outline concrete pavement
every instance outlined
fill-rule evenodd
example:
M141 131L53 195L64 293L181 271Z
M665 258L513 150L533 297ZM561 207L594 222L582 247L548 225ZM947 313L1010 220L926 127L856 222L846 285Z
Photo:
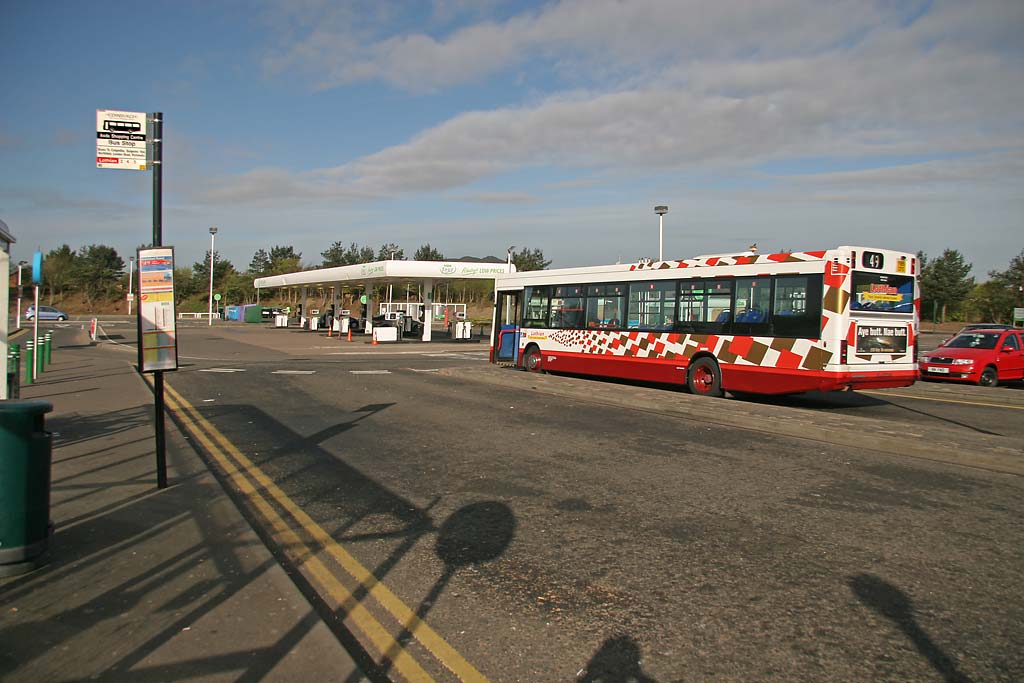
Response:
M45 425L54 435L50 517L55 526L48 563L31 573L0 580L0 679L8 682L96 680L109 681L283 681L304 680L357 682L364 679L350 655L271 554L171 420L167 420L168 489L156 489L152 395L132 364L133 358L107 353L91 345L84 330L66 329L57 337L51 364L34 385L22 387L22 398L48 400L55 406Z

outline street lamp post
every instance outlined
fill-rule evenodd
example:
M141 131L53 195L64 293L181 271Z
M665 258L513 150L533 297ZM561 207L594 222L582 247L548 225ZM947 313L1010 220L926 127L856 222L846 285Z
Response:
M210 261L210 274L209 297L208 326L212 326L213 300L214 257L214 250L215 236L218 230L218 227L210 227L209 231L211 238Z
M663 215L668 212L669 207L666 205L659 205L654 207L655 213L659 215L659 261L663 260Z
M22 267L28 264L23 260L18 263L18 276L17 283L18 287L17 298L16 321L16 329L21 330L21 310L22 288Z
M128 315L130 316L132 311L133 291L134 258L130 257L129 283L128 304Z

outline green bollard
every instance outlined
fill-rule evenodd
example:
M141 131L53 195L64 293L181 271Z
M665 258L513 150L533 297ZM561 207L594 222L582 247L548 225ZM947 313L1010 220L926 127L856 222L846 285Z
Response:
M47 332L45 335L45 363L48 367L51 363L52 336L52 332Z
M34 343L31 339L26 341L25 356L25 384L29 385L33 384L34 352Z
M8 384L8 399L20 399L20 349L17 344L13 344L9 347L8 362L8 372L7 376Z
M44 337L40 337L36 340L35 349L35 355L37 371L36 372L37 377L42 374L45 368L44 364L45 358L45 342Z

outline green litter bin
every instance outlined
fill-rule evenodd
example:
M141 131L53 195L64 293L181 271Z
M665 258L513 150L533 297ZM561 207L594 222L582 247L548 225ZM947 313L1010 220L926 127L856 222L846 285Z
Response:
M49 516L52 435L44 429L44 415L54 409L49 402L40 400L0 400L0 577L12 576L30 571L45 563L52 525Z

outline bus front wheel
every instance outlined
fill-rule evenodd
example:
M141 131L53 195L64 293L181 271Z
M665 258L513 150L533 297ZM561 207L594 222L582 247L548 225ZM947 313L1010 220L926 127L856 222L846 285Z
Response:
M688 387L692 394L715 397L721 397L723 393L722 389L720 368L713 358L703 357L693 362L690 367L687 377Z
M542 357L540 351L535 345L526 350L523 361L524 368L528 371L538 373L542 372Z

